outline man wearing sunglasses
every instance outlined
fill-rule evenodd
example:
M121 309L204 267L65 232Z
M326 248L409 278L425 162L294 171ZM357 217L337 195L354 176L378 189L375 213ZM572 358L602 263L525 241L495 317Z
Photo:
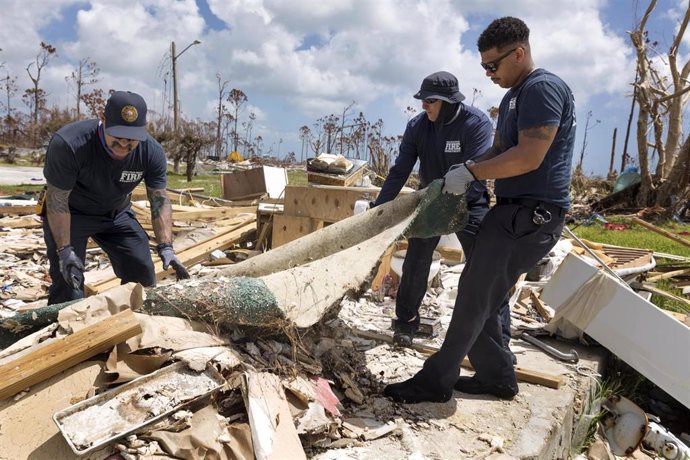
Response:
M461 194L476 180L495 179L496 205L486 214L476 238L472 257L464 269L459 282L457 299L445 339L439 351L426 360L421 371L407 381L386 386L384 394L399 402L448 401L455 391L474 394L490 394L501 399L512 399L519 390L511 358L501 343L501 330L496 313L509 290L522 274L533 268L559 240L568 207L571 164L575 132L575 107L571 90L559 77L543 69L536 68L531 56L528 27L519 18L505 17L493 21L478 39L478 47L486 74L495 83L508 90L500 105L496 131L492 147L477 162L467 161L447 173L444 178L444 193ZM466 355L475 369L474 377L458 376L460 363Z
M104 121L94 119L74 122L58 130L49 142L44 169L47 185L43 224L52 281L48 303L52 304L82 298L84 294L84 264L87 241L90 236L108 255L115 273L124 282L137 282L145 286L154 286L156 282L148 236L136 219L131 207L130 194L143 179L151 207L152 226L158 244L157 249L164 268L173 267L179 280L190 275L176 256L172 246L172 212L166 189L166 158L161 145L146 132L146 103L140 95L125 91L114 91L106 103Z
M411 119L406 127L395 163L391 169L373 206L379 205L395 198L407 180L419 159L420 188L424 188L433 180L442 178L449 169L466 161L475 160L488 149L491 144L493 127L485 113L462 102L466 97L459 91L457 78L449 72L438 71L423 79L420 90L412 97L422 100L423 112ZM420 323L419 309L427 289L427 281L434 250L438 243L439 237L424 239L410 237L403 267L403 272L396 298L396 319L394 323L394 342L401 346L410 346ZM477 181L472 183L466 194L469 216L468 223L457 235L467 259L471 256L475 237L480 223L489 209L489 200L485 182ZM506 299L500 311L504 345L507 349L510 338L510 310Z

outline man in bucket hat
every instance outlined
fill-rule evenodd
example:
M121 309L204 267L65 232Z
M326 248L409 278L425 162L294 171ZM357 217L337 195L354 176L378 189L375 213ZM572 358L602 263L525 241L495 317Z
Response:
M124 282L138 282L145 286L153 286L157 282L149 248L149 238L131 211L130 194L143 179L151 207L151 220L163 268L174 267L178 279L190 277L188 272L176 256L172 246L172 212L166 189L166 159L162 146L149 135L146 129L146 103L140 95L127 91L114 91L106 103L104 120L93 119L74 122L58 130L49 142L43 174L47 180L46 203L43 213L43 226L52 282L49 292L49 305L83 297L84 279L83 273L87 240L90 236L109 256L114 272Z
M519 391L515 370L510 356L502 345L500 327L496 320L496 313L502 301L521 274L529 271L550 251L560 238L569 204L569 192L576 123L575 105L572 91L562 79L547 70L537 68L532 58L528 26L515 16L495 19L480 35L477 42L482 67L491 81L508 90L499 105L495 139L492 146L478 161L468 161L449 171L444 177L443 192L461 195L478 180L495 179L496 203L486 215L476 238L473 257L465 267L459 281L457 299L444 341L439 350L427 358L421 370L408 380L387 385L383 394L398 402L417 403L425 401L446 402L453 398L453 389L468 394L486 394L507 400L513 399ZM460 364L467 355L475 371L473 376L459 375Z
M439 70L423 79L420 90L412 97L422 100L422 107L424 111L409 121L402 140L397 158L387 177L373 206L379 205L395 198L407 180L415 165L419 159L420 187L425 187L435 179L441 178L454 166L477 158L490 147L493 128L487 116L479 110L462 102L466 97L459 91L457 78L449 72ZM401 346L410 346L420 323L419 308L425 295L432 257L440 237L428 238L410 238L403 266L403 272L396 298L396 319L394 323L394 343ZM468 224L457 234L467 260L471 257L475 237L481 221L489 209L489 199L485 182L475 181L466 194L469 216ZM510 338L510 311L506 299L500 311L505 346L507 349Z

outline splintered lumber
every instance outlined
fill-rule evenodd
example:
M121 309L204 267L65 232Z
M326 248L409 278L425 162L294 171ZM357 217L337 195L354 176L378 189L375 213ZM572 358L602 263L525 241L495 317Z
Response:
M542 318L543 318L544 322L548 322L554 317L554 312L548 307L543 303L535 291L530 290L530 299L532 300L532 304Z
M244 234L255 229L255 225L256 215L251 215L213 237L176 253L178 258L186 268L207 259L210 253L218 249L225 249L233 244L242 240ZM94 284L86 285L89 295L101 293L120 284L120 279L114 276ZM167 271L163 270L159 257L152 257L154 263L156 278L158 280L162 279L173 271L171 268Z
M678 302L685 305L687 309L690 308L690 300L680 297L656 287L647 283L633 282L629 285L634 289L651 292L652 293Z
M690 247L690 241L687 240L679 236L658 227L641 219L636 217L632 217L632 221L639 225L655 232L664 236L672 240L685 246Z
M0 366L0 373L3 377L0 381L0 399L4 399L71 367L109 349L114 346L142 332L142 328L131 310L125 310L117 314L82 329L66 337L49 342L42 346Z
M14 205L0 206L0 215L13 215L15 216L36 214L36 204L34 203L29 205Z
M257 460L303 459L307 458L298 435L280 377L269 373L253 373L243 373L243 383L242 388L253 441L254 453Z
M382 286L385 276L390 273L391 269L391 260L396 247L396 243L391 244L383 255L376 274L371 284L371 288L373 292L378 292Z
M667 279L679 276L684 275L690 274L690 268L686 268L684 269L674 270L672 271L648 277L646 281L649 282L655 282L660 280Z
M560 388L563 382L563 378L559 376L521 367L515 367L516 380L528 383L536 384L556 389ZM372 331L366 331L353 328L352 333L357 336L364 338L377 340L392 344L393 340L392 336ZM411 348L423 354L428 355L436 353L439 349L435 347L415 342L412 342ZM466 356L460 366L467 368L473 369L469 360Z

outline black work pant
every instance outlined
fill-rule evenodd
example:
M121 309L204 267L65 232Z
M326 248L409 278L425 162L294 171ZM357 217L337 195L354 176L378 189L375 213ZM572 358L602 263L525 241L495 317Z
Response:
M75 213L71 214L71 228L70 243L79 259L84 263L88 237L92 238L108 255L116 276L122 279L122 284L129 282L136 282L146 286L154 286L156 282L154 267L152 262L148 236L135 217L133 212L128 209L113 216L89 216ZM50 274L52 281L49 291L48 304L60 303L84 297L83 284L77 289L73 289L65 281L60 271L57 250L46 216L43 221L44 238L50 265Z
M455 308L441 349L426 360L422 370L416 375L432 388L450 391L457 380L461 363L465 356L469 358L476 372L475 377L483 383L508 386L518 388L511 356L503 346L500 321L497 313L512 286L516 283L520 275L532 269L552 248L560 238L565 219L565 210L555 207L551 208L552 220L540 226L533 222L534 209L520 204L495 205L487 214L479 228L472 253L460 277Z
M428 279L434 251L441 237L432 238L409 238L407 251L403 265L403 272L396 298L396 316L398 320L406 322L414 322L419 323L419 309L428 287ZM488 210L487 206L479 209L474 209L466 226L456 234L464 252L466 263L470 258L473 252L476 237L480 223ZM510 311L507 294L498 310L504 346L508 346L510 341Z

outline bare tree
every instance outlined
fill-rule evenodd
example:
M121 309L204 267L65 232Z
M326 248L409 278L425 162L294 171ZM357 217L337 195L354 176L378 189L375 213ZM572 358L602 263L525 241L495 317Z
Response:
M310 140L311 135L311 131L309 127L304 124L300 129L300 140L302 141L300 158L300 162L304 162L304 156L306 147Z
M222 154L222 141L221 132L223 119L226 109L223 102L227 94L226 87L229 82L228 80L222 81L220 73L216 73L216 77L218 82L218 102L216 124L215 154L219 159Z
M577 165L577 169L582 170L583 165L583 161L587 146L587 136L589 131L595 126L601 122L600 120L596 119L593 126L590 126L590 122L592 115L591 109L587 114L584 132L584 135L582 147L578 164Z
M86 106L88 110L90 115L95 118L103 118L106 101L106 97L102 89L94 89L94 90L81 94L81 100ZM110 93L114 92L111 89Z
M77 68L68 76L64 78L71 88L72 84L76 95L76 118L81 119L81 113L80 109L81 105L83 92L85 87L96 84L100 79L99 77L100 69L94 61L93 61L89 57L79 60Z
M57 51L56 48L51 45L41 41L40 46L40 50L33 61L27 65L26 70L33 84L33 88L25 92L33 98L32 112L31 116L34 127L38 127L38 113L45 101L45 92L39 88L42 70L46 67L51 57L55 56ZM32 73L32 67L35 69Z
M233 151L237 151L239 142L239 134L237 130L237 125L240 111L242 107L248 100L247 96L242 90L238 89L232 89L229 94L228 101L231 105L234 110L234 127L232 131L233 139Z
M2 80L2 90L4 94L6 102L5 105L6 112L5 119L5 134L8 140L12 137L11 134L15 121L12 115L13 112L11 104L12 98L18 93L18 87L16 84L17 77L12 78L8 73L6 78Z
M690 19L690 6L686 6L685 12L671 46L666 56L656 48L657 43L649 40L646 25L658 1L651 0L639 24L630 34L637 56L637 74L635 84L636 102L639 108L637 127L638 160L641 177L641 187L637 197L638 204L644 206L656 205L667 206L671 204L671 197L680 194L688 185L688 163L690 159L690 143L687 139L681 142L683 117L683 112L688 100L690 65L690 61L678 62L679 49ZM650 146L658 156L658 163L653 173L650 167ZM663 58L652 60L652 56ZM663 64L664 69L657 68Z

